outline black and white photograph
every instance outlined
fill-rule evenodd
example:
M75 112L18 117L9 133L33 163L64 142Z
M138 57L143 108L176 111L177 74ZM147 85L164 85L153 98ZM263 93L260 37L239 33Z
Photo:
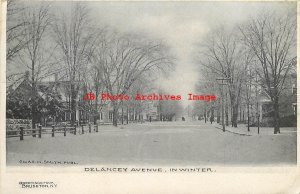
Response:
M34 1L7 0L6 23L6 165L25 167L31 166L62 167L93 165L154 166L251 166L297 166L297 30L297 2L128 2ZM178 168L172 170L179 171L191 170ZM158 169L145 169L152 172ZM101 170L108 171L113 170L108 168Z
M111 1L10 0L2 0L0 20L1 27L0 40L1 44L0 67L0 124L2 129L0 133L0 193L7 194L63 193L68 194L145 194L199 194L241 194L300 193L300 187L297 121L297 65L297 37L299 6L296 1Z

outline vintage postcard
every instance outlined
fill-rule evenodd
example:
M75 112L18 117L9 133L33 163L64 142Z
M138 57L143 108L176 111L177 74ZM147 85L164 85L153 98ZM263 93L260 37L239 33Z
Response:
M88 194L109 193L291 193L300 193L300 177L297 156L297 109L297 65L297 18L299 9L296 1L98 1L32 1L9 0L1 2L1 127L1 194L36 193L84 193Z

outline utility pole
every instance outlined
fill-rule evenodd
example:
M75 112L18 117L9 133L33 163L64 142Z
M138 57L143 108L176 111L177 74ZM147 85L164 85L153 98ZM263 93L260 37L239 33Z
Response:
M247 108L247 125L248 133L250 130L250 122L249 109L249 103L248 101Z
M257 73L256 71L255 82L256 82L255 85L256 101L256 111L257 109L256 113L257 119L258 135L259 134L260 116L259 106L258 99L258 87L257 89L258 83L258 78ZM257 72L257 69L256 70Z
M121 102L122 110L121 108L122 113L122 117L121 120L123 126L124 123L124 112L123 108L124 110L123 103L123 99Z
M205 120L205 124L207 121L207 113L206 102L204 102L205 106L204 112L205 110L204 114Z
M249 84L247 88L248 92L247 90L247 124L248 122L247 127L249 133L250 130L250 110L249 105L250 107L251 93L251 83L252 85L251 80L251 69L249 69L249 80L248 84Z
M227 81L231 80L229 79L231 78L218 78L215 80L219 81L217 80L221 81L221 84L220 85L222 86L221 91L222 105L222 112L221 110L222 114L221 113L222 117L222 126L223 132L225 132L225 128L224 117L224 98L223 89L223 85L229 85L227 84L222 83L226 80Z

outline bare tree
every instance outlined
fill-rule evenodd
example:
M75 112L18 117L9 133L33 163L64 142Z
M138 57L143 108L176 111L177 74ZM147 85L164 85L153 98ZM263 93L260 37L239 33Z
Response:
M226 31L223 26L212 33L208 38L206 42L202 45L201 56L201 65L211 70L215 75L220 77L229 79L228 86L230 101L232 108L232 122L234 127L237 127L238 105L239 107L242 82L242 79L245 71L245 64L241 57L244 50L240 44L234 33Z
M124 95L139 78L141 76L146 72L156 69L164 68L163 65L169 63L168 57L165 54L163 45L151 42L144 39L139 41L139 38L128 35L120 35L115 33L111 33L105 37L98 46L99 46L93 57L93 62L102 74L101 81L105 86L109 95ZM114 100L111 103L113 107L113 125L117 127L118 116L118 112L121 102Z
M58 52L63 63L64 68L66 73L66 77L69 81L70 93L70 101L71 123L74 124L76 119L76 115L77 99L80 86L80 73L83 68L86 68L86 65L88 62L93 39L92 30L90 26L90 21L88 15L88 9L79 3L76 3L71 5L70 15L63 14L56 17L53 26L53 38L58 46Z
M145 71L144 76L140 76L132 85L128 91L126 93L130 98L130 100L122 102L121 101L122 114L121 121L123 121L124 113L124 108L126 105L127 115L127 124L129 119L133 118L133 120L141 120L141 113L146 110L146 107L148 103L147 101L137 100L135 100L136 95L139 94L144 94L152 92L156 92L158 90L154 87L154 83L151 78L150 72L146 72ZM130 114L132 114L132 117L130 117Z
M240 26L240 30L243 35L245 44L251 49L259 61L261 69L260 78L265 90L270 97L273 104L274 114L273 116L274 120L274 134L280 133L279 112L279 98L287 75L295 59L296 52L295 48L296 40L296 16L294 12L284 15L267 13L256 19L251 19L247 24Z
M22 19L22 15L26 9L23 5L19 3L15 0L8 0L7 3L7 12L6 33L6 43L7 47L6 52L6 59L8 60L12 60L21 49L24 48L25 44L27 43L25 38L25 34L23 30L24 26L26 26L27 22Z
M44 73L48 70L48 66L49 56L45 54L45 44L44 44L46 37L46 30L50 24L49 9L49 4L41 4L38 6L32 7L28 7L22 16L23 31L24 37L23 37L25 44L22 51L18 52L18 59L20 63L25 65L29 69L31 73L31 85L32 89L31 98L31 105L32 127L34 128L37 121L37 95L38 89L37 85L38 81L42 78Z
M247 127L248 131L250 131L250 105L252 101L252 95L253 85L254 73L255 73L250 67L248 70L247 68L247 73L245 77L245 89L244 91L246 95L245 97L245 101L247 106L247 124L248 122Z
M216 81L217 76L212 70L202 66L199 67L199 72L201 75L201 79L198 80L196 87L196 91L202 93L202 94L215 95L220 99L221 90L219 86L215 83ZM210 102L202 101L194 102L195 112L198 112L198 114L203 112L205 123L209 120L208 116L208 112L213 113L209 116L214 117L215 113L215 109L217 112L217 116L219 116L220 107L218 105L220 104ZM196 111L198 110L196 109L202 109L200 110Z
M87 64L87 68L80 68L82 69L80 73L80 83L82 91L78 93L83 95L81 95L78 100L79 104L78 105L80 109L86 111L84 112L88 113L88 118L89 122L94 121L94 124L96 124L97 119L100 109L101 111L102 106L107 105L107 101L105 101L99 100L99 94L104 92L104 86L101 82L101 77L100 79L101 74L97 68L91 64ZM95 98L92 100L84 100L86 94L91 92L95 94Z
M100 93L104 91L105 87L104 88L104 84L101 83L101 73L97 67L96 69L93 65L92 67L91 78L93 79L92 84L93 82L93 91L95 91L95 97L96 95L94 106L94 112L97 113L97 111L104 105L108 102L100 100L100 102L98 98L98 97ZM94 117L94 122L96 122L96 120Z

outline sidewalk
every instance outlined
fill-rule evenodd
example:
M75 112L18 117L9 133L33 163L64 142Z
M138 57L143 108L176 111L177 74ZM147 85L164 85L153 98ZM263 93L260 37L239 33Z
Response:
M280 130L280 134L274 134L274 128L272 127L260 127L259 130L259 134L258 131L258 127L250 127L250 131L249 132L246 124L238 124L238 127L236 128L229 126L225 126L225 132L229 132L234 134L246 136L268 135L285 135L287 134L292 135L296 135L297 129L296 127L281 127ZM222 130L222 125L221 125L217 123L213 123L214 127L218 129Z

